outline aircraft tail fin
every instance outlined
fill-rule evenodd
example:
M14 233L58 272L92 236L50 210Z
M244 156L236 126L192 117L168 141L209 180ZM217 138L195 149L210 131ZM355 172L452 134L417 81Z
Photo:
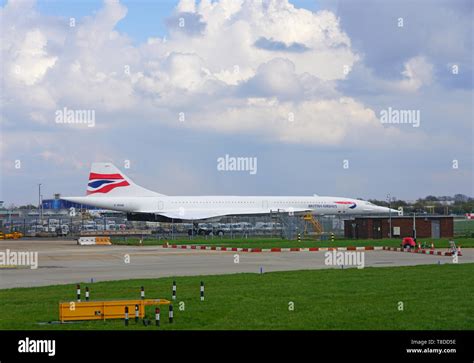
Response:
M161 196L161 194L151 191L136 184L127 176L111 163L93 163L91 167L87 189L87 195L92 195L95 197L136 197Z

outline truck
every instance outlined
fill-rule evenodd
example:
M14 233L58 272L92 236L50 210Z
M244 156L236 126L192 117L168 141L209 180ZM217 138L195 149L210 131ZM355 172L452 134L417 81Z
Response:
M212 225L214 224L210 223L201 223L196 226L193 226L193 228L188 230L188 234L189 236L193 235L208 236L212 236L214 235L221 236L225 235L223 230L219 228L219 224Z

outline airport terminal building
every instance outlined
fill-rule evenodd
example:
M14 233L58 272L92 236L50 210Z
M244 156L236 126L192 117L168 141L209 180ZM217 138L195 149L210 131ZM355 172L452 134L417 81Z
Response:
M390 224L390 218L386 216L368 216L366 217L358 217L344 221L344 235L346 238L359 239L374 239L389 238ZM451 238L454 234L454 225L452 216L419 216L415 218L416 237L421 238ZM401 238L406 237L413 236L413 229L414 224L413 217L409 216L391 216L392 236Z

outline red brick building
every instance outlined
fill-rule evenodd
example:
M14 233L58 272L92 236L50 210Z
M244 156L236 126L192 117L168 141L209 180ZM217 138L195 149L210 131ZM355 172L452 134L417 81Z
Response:
M373 239L388 238L390 227L389 217L357 217L354 219L344 221L344 234L346 238L359 239ZM415 221L416 231L416 237L421 238L448 238L453 237L454 232L453 217L447 216L417 216ZM392 237L404 237L413 236L413 217L407 216L392 216L391 220L392 224Z

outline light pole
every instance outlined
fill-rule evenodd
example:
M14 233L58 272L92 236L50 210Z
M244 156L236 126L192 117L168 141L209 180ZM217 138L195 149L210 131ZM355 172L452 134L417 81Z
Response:
M414 210L413 213L413 237L416 243L416 210Z
M41 183L39 183L38 186L38 216L40 219L40 224L42 223L41 212Z
M11 234L12 230L12 208L10 208L9 211L9 231Z
M388 203L389 211L389 237L391 240L392 236L392 227L391 210L391 198L390 194L387 194Z

